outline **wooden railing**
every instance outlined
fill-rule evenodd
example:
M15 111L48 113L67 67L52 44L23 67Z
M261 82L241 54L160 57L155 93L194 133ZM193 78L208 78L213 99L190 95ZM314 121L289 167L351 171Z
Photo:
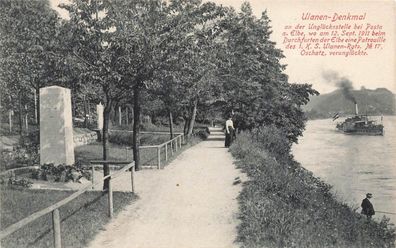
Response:
M91 164L128 164L118 171L112 174L103 177L101 181L94 184L90 184L81 189L62 200L52 205L29 216L11 225L5 229L0 232L0 240L13 233L19 229L30 223L35 220L47 214L52 212L52 217L55 248L61 248L61 234L59 208L73 200L93 187L99 184L104 180L109 179L108 198L108 213L110 218L114 217L113 216L113 193L111 185L111 180L121 175L125 170L131 170L131 180L132 192L134 192L134 162L96 161L91 161Z
M179 133L177 136L172 139L161 144L157 145L140 146L139 149L156 149L157 151L156 157L157 162L156 164L158 169L161 169L161 150L164 146L165 149L164 151L165 153L165 161L167 161L169 156L168 151L168 146L169 144L171 156L172 155L180 149L181 149L182 143L185 143L185 137L183 133Z
M175 136L174 138L163 143L158 145L149 145L141 146L140 145L139 150L148 149L156 149L156 153L155 158L156 162L154 166L161 170L161 149L164 148L165 157L165 161L167 161L169 156L168 150L168 146L170 147L169 151L171 156L172 155L180 148L181 148L182 144L186 142L186 136L181 132L174 132ZM170 133L168 132L150 131L141 131L138 133L143 134L147 134L166 135L170 135ZM129 130L121 130L113 129L109 131L112 132L124 132L133 133L133 131ZM141 166L145 167L149 167L151 166L143 165Z
M149 134L170 135L170 132L166 131L139 131L139 134ZM109 132L126 132L133 133L133 131L131 130L115 129L110 129ZM182 134L182 132L174 132L175 135Z

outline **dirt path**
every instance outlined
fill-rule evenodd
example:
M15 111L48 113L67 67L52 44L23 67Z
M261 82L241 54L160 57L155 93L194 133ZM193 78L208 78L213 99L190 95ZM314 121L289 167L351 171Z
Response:
M105 227L105 231L100 232L90 244L91 248L119 248L124 247L133 248L137 247L144 248L218 248L239 247L235 242L236 234L238 204L236 198L241 188L241 184L233 185L235 178L244 176L235 168L231 155L224 146L224 137L220 129L211 130L209 139L185 151L163 170L144 170L136 173L136 183L137 193L140 198L136 203L129 206ZM124 182L129 188L130 180L120 181L117 188L122 188Z

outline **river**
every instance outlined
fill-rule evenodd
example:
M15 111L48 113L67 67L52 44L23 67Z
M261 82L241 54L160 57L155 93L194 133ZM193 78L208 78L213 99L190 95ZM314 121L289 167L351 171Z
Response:
M342 201L355 208L359 207L358 211L360 212L360 204L366 193L369 192L373 194L372 202L376 211L391 212L395 214L385 214L396 224L396 116L384 116L383 123L385 132L384 136L377 136L347 135L337 131L335 127L337 121L344 121L340 119L334 122L330 119L308 121L303 136L299 140L299 144L295 144L292 149L295 159L301 163L303 167L313 172L314 174L333 186L333 192L341 202ZM381 219L384 214L376 212L375 219Z

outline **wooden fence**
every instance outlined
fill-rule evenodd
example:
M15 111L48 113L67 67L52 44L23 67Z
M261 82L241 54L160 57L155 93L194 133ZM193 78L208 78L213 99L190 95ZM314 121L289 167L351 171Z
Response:
M76 192L64 199L52 205L29 216L11 225L5 229L0 232L0 240L11 234L24 226L41 217L49 213L52 213L52 218L55 248L61 248L61 234L59 208L73 200L90 189L94 186L99 184L106 179L109 179L108 198L108 213L110 218L114 217L113 216L113 193L111 183L111 179L117 178L119 176L126 170L131 170L131 184L132 192L134 192L134 162L106 161L91 161L91 164L127 164L123 168L116 172L112 174L106 176L102 178L102 180L92 185L90 184Z
M183 133L179 133L177 136L170 140L158 145L140 146L139 148L140 150L145 149L156 149L156 166L158 169L162 169L161 164L161 151L164 147L165 158L165 161L167 161L169 157L169 155L171 155L171 156L180 149L181 149L182 143L185 143L185 136ZM170 154L168 152L168 147L169 145L169 150ZM166 134L170 134L168 133L163 133Z

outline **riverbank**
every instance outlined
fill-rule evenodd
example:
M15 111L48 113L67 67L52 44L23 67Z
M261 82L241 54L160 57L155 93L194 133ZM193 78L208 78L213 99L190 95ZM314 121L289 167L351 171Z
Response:
M240 134L230 149L233 156L238 159L237 166L247 173L249 181L244 184L243 189L239 197L241 223L238 228L238 240L242 243L242 247L377 247L394 247L395 239L395 231L388 219L384 219L379 222L375 221L370 221L347 205L338 201L330 191L331 186L323 182L296 162L290 154L290 147L285 138L274 128L264 128L252 133Z
M380 221L384 214L378 211L396 213L396 172L395 168L396 154L396 116L384 116L383 123L385 132L384 136L348 135L337 131L335 127L336 123L330 119L322 120L308 121L302 137L299 140L298 144L294 144L292 148L292 153L294 157L302 166L333 186L331 191L336 195L338 200L346 203L354 208L359 208L362 200L367 192L373 193L372 202L377 213L374 217L376 220ZM396 214L386 214L394 224L396 224Z

